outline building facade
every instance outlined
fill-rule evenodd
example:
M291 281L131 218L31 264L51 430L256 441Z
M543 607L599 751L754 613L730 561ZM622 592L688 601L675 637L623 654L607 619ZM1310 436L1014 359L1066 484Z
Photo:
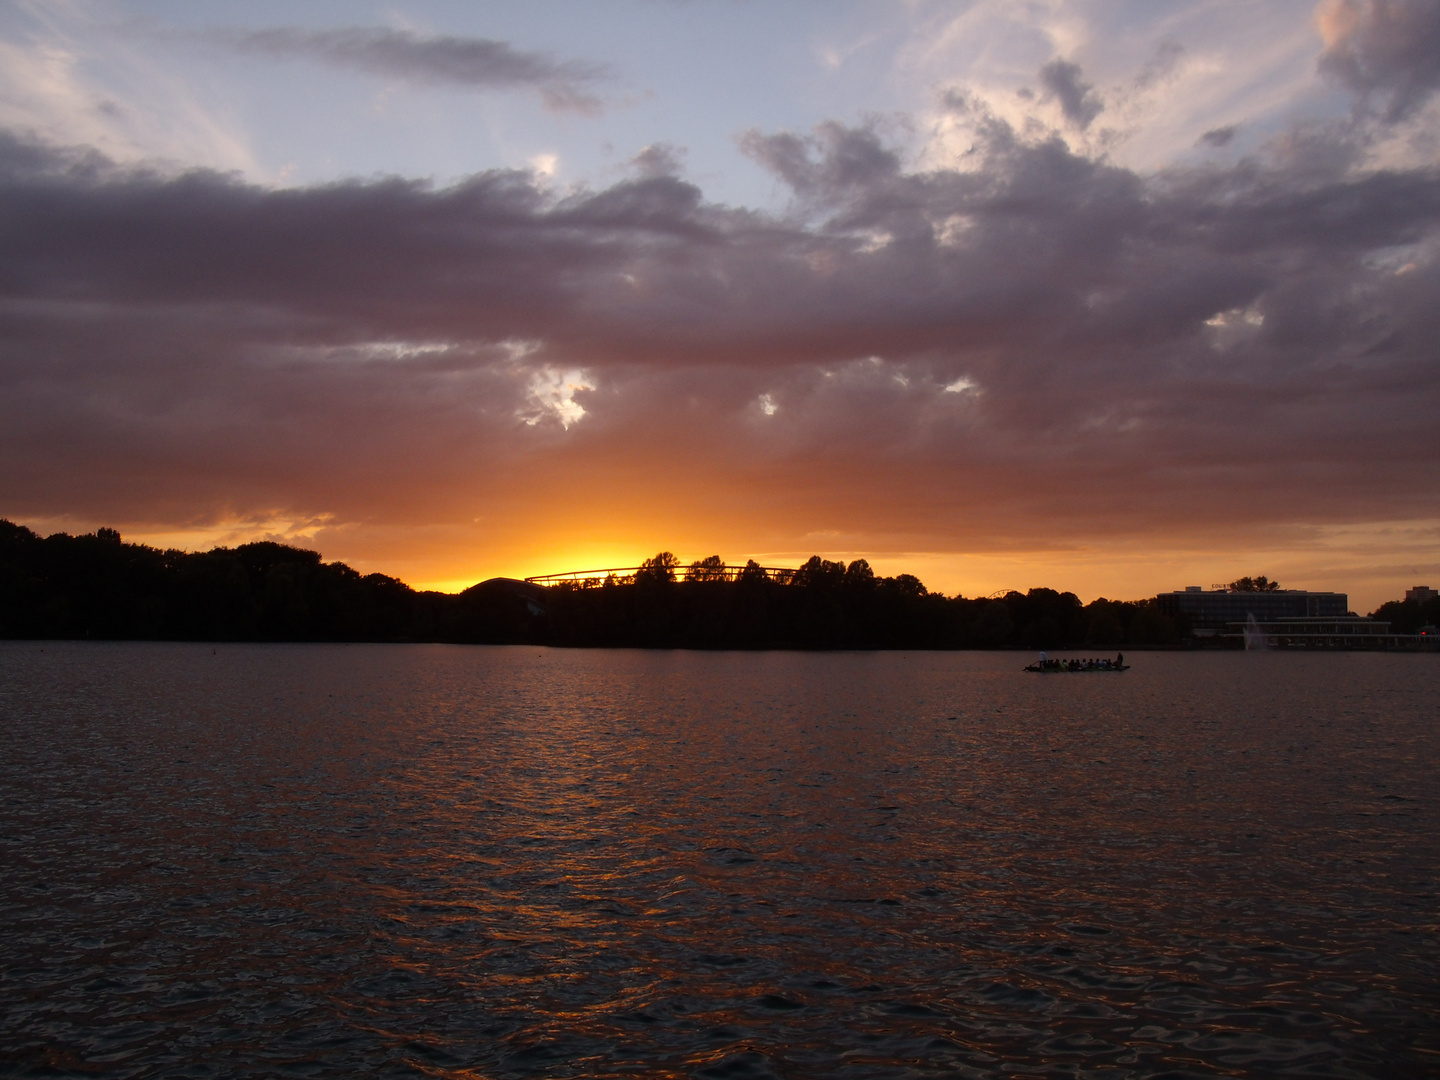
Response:
M1182 590L1158 594L1156 605L1167 616L1186 619L1198 636L1208 636L1224 631L1231 623L1270 622L1292 619L1344 617L1348 614L1348 593L1283 590L1260 592L1245 592L1222 589L1206 591L1196 585Z

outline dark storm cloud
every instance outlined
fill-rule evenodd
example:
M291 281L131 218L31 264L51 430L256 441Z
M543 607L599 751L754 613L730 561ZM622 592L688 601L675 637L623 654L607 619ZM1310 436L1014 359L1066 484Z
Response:
M517 50L505 42L481 38L447 36L422 36L409 31L372 27L355 27L321 30L281 27L248 32L215 31L212 37L240 50L278 57L302 57L389 77L475 88L531 88L540 92L549 108L594 113L603 106L591 88L609 74L602 66L572 61L560 61L544 54Z
M1083 81L1081 67L1077 64L1056 58L1044 65L1039 71L1038 76L1047 93L1045 97L1057 99L1067 120L1082 130L1086 129L1104 109L1104 104L1091 85Z
M683 171L684 150L667 143L658 143L645 146L631 161L630 165L637 175L646 179L652 179L677 176Z
M1223 147L1232 142L1238 131L1238 125L1232 124L1209 130L1203 133L1198 141L1199 144L1217 148Z
M1332 0L1321 7L1320 20L1328 45L1318 64L1321 71L1342 81L1366 101L1376 103L1389 121L1400 120L1420 107L1440 83L1440 0Z
M636 162L638 177L601 190L556 196L524 172L488 172L446 189L395 179L273 191L209 172L172 176L118 168L93 154L62 154L11 138L0 143L0 514L149 513L156 521L198 506L218 515L292 506L353 520L451 514L481 498L520 508L555 491L574 504L606 497L671 506L691 497L784 520L839 522L932 541L1074 528L1090 535L1410 516L1434 503L1440 275L1440 179L1432 170L1347 172L1345 146L1145 178L1051 140L1030 141L962 95L948 101L974 138L963 168L910 169L876 129L827 123L808 136L750 133L742 146L795 192L794 213L776 216L718 206L674 174L674 153L662 148ZM715 477L689 494L646 480L656 471Z

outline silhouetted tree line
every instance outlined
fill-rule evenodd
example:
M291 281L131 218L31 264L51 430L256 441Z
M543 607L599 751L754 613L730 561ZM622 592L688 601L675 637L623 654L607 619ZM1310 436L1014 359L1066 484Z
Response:
M77 537L61 533L42 538L24 527L0 519L0 638L208 640L212 641L417 641L518 642L537 637L536 608L508 590L480 585L457 596L415 590L383 574L362 575L342 562L325 563L317 552L265 541L193 554L124 542L112 528Z
M496 578L455 595L417 591L383 574L362 575L342 562L324 563L317 552L265 541L193 554L124 542L113 529L80 536L57 534L43 538L24 527L0 520L0 636L9 638L132 639L231 641L409 641L699 648L1052 648L1062 646L1174 645L1190 630L1167 617L1151 603L1098 600L1084 606L1074 594L1041 588L994 598L968 599L929 592L912 574L878 578L864 559L844 564L813 557L780 584L752 561L734 580L727 580L723 561L714 556L683 568L668 551L646 561L632 583L611 581L599 586L564 585L547 588Z
M1421 603L1415 600L1402 600L1387 602L1373 613L1371 617L1391 622L1391 633L1415 634L1425 627L1435 627L1440 624L1440 596Z
M776 583L752 560L733 582L724 579L722 561L716 556L692 564L679 580L679 561L666 551L644 562L632 585L612 580L596 586L569 584L553 587L547 600L547 641L559 645L720 648L875 649L1053 648L1065 645L1174 645L1190 632L1148 602L1098 600L1086 606L1073 594L1042 588L995 598L967 599L929 592L915 576L878 577L864 559L845 564L813 557L794 572L791 583Z

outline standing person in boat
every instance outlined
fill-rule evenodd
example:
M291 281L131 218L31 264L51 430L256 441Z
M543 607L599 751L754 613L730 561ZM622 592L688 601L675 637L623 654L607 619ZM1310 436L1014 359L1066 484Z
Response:
M1117 669L1123 666L1123 652L1119 652L1114 663Z

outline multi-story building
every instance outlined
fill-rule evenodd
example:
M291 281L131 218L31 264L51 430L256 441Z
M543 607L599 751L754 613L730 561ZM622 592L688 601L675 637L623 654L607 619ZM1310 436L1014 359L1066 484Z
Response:
M1206 590L1197 585L1181 590L1158 594L1155 602L1162 612L1172 617L1184 617L1198 636L1209 636L1224 630L1232 623L1267 622L1300 618L1327 618L1342 617L1348 615L1348 594L1299 590L1241 591L1225 589Z
M1406 591L1405 596L1406 601L1414 601L1418 603L1425 603L1440 596L1440 592L1425 585L1418 585Z

